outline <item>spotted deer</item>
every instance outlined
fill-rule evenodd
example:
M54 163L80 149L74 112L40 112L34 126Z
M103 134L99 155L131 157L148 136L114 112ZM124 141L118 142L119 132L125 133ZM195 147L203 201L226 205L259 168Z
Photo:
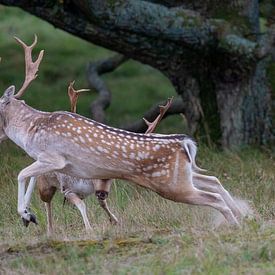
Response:
M76 177L87 179L117 179L126 180L151 190L169 200L195 205L209 206L221 212L229 223L235 225L239 224L237 218L241 215L232 198L215 177L202 175L195 162L197 148L195 143L189 136L182 134L163 135L157 134L144 134L134 133L108 126L89 119L77 114L63 111L53 112L42 112L32 108L19 99L23 94L27 86L24 85L15 95L15 87L11 85L0 99L1 137L8 137L24 150L24 151L36 161L21 171L18 176L18 212L22 219L28 221L35 221L34 215L27 209L31 198L31 190L25 194L26 180L31 177L36 177L48 173L57 172ZM26 71L28 76L25 81L29 84L35 78L39 63L42 59L43 51L39 55L37 61L32 62L31 51L35 43L28 47L21 41L17 40L20 44L24 46L26 54Z

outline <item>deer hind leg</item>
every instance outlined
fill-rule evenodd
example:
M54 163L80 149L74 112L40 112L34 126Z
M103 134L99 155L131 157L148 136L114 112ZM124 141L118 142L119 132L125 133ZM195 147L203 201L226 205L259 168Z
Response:
M35 162L21 171L18 176L18 212L22 219L25 226L28 226L30 221L31 222L37 223L35 215L29 212L27 205L25 201L25 191L26 179L30 177L35 177L56 170L64 168L66 164L64 158L60 156L45 156L45 161L43 161L43 157L42 159ZM27 192L28 196L28 200L27 203L29 203L31 196L31 191Z
M98 180L100 179L94 179L93 182L95 189L95 193L99 203L102 208L104 209L108 216L111 223L115 225L116 224L118 223L118 219L116 217L110 210L107 203L108 194L109 194L112 182L112 180L110 179L104 179Z
M233 225L239 225L239 224L237 220L233 214L231 210L227 205L220 194L207 192L193 188L193 190L188 191L184 193L183 200L184 204L185 203L196 205L200 205L209 206L221 212L229 223Z
M85 227L86 230L88 231L92 229L92 228L88 219L87 215L86 206L84 202L74 193L67 193L65 196L67 200L78 208L82 216Z
M239 218L241 217L241 213L236 204L234 200L227 190L223 187L219 180L216 177L203 175L197 173L193 173L193 183L196 188L206 191L210 192L217 193L222 196L223 199L228 206L236 217Z

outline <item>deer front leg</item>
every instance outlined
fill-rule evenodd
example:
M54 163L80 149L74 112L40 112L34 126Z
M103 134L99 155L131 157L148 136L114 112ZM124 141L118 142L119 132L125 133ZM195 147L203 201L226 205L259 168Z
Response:
M35 177L31 177L29 182L28 187L25 194L24 199L26 209L31 209L29 208L30 204L31 195L34 189L36 183L36 179ZM31 214L30 219L30 221L35 222L33 223L37 224L36 220L35 215ZM28 226L29 223L25 220L23 218L23 222L25 226Z
M66 164L64 158L59 156L44 156L44 158L41 158L32 164L21 171L18 176L18 212L22 219L25 226L28 226L30 222L37 223L35 215L29 212L28 208L28 204L30 203L31 196L35 183L33 182L27 192L26 197L26 202L25 199L25 191L26 179L30 177L35 177L52 171L57 170L64 168Z
M31 177L26 191L24 198L25 203L27 208L29 208L30 205L31 195L35 187L36 183L36 177Z

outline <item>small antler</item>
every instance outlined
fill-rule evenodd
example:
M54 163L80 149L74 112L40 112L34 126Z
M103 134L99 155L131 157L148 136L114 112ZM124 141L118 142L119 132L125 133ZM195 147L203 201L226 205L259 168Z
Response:
M152 122L147 121L144 117L143 119L148 127L147 132L146 130L145 134L149 134L153 132L154 132L155 129L157 125L161 120L166 112L170 107L172 103L173 99L173 96L172 98L168 98L166 105L159 105L160 111L160 112L156 119Z
M78 97L80 93L86 91L90 91L90 89L85 89L75 90L73 86L75 82L76 81L72 81L72 83L71 81L68 87L68 95L70 100L71 108L71 112L76 113L76 108Z
M23 41L16 37L14 37L17 42L23 47L25 54L25 80L20 90L19 90L15 96L15 98L20 98L24 93L27 88L33 80L37 77L37 73L38 69L43 57L44 51L45 50L41 50L36 61L34 63L32 60L32 51L35 46L37 42L37 37L35 34L34 38L34 42L29 46L26 45Z

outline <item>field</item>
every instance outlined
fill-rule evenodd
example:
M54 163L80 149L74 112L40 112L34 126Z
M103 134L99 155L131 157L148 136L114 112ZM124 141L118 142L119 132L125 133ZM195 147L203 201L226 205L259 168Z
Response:
M93 226L93 232L86 234L78 210L67 204L63 205L63 197L58 193L53 200L55 235L51 238L46 237L46 219L44 206L35 192L31 206L32 211L36 214L39 224L24 227L16 211L17 199L17 178L18 172L33 161L24 152L9 141L4 141L0 146L0 274L173 274L275 274L275 155L274 148L244 148L237 152L220 151L216 148L209 148L200 143L198 155L198 165L207 169L209 174L217 176L228 190L236 197L247 200L254 210L254 218L244 220L240 229L224 226L213 229L214 220L218 213L205 207L193 207L168 201L151 192L122 181L116 181L112 188L109 201L110 207L119 219L119 224L113 227L93 196L86 199L89 218ZM87 62L112 55L111 52L84 42L54 28L46 23L16 9L8 9L0 6L0 55L2 59L0 66L0 87L3 92L8 85L15 84L18 88L23 80L24 64L22 51L12 38L14 34L30 43L35 32L39 38L37 50L46 49L45 57L41 65L38 77L24 97L29 105L42 110L68 110L68 100L66 95L67 83L76 78L76 87L86 88L85 69ZM107 113L108 124L118 126L139 119L150 106L175 94L167 79L149 67L130 61L111 74L103 77L113 92L113 102ZM180 116L170 118L160 125L158 131L164 133L185 132L184 121ZM91 92L80 97L78 113L89 116L89 104L96 96Z

